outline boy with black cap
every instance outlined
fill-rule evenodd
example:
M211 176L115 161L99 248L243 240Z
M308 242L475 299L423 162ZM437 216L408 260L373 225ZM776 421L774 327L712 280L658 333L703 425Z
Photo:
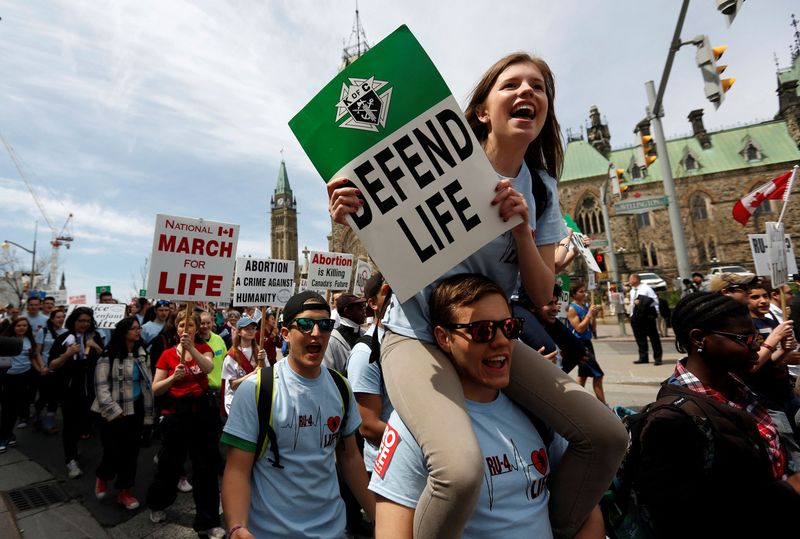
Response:
M319 294L307 290L290 298L285 307L282 335L290 344L288 357L275 363L270 424L274 427L281 463L271 462L269 449L256 459L259 419L257 405L258 377L250 377L237 390L222 439L229 447L222 487L222 501L231 539L254 537L302 537L339 538L344 536L345 524L344 504L340 499L336 473L337 462L349 486L370 517L374 517L374 499L367 489L367 477L353 435L361 421L352 393L348 391L350 401L346 421L342 420L343 409L342 396L333 377L338 375L320 367L333 327L329 306Z

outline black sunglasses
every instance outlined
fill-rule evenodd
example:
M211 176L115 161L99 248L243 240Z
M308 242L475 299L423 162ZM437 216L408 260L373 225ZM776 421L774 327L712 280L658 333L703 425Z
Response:
M300 331L305 334L311 333L313 331L314 325L318 325L321 333L330 333L334 328L335 321L331 319L296 318L291 322L290 327L295 326Z
M725 337L749 348L753 343L760 344L764 342L764 339L762 335L758 333L744 334L738 334L719 331L709 331L707 332Z
M524 319L517 317L510 317L506 319L496 321L488 320L484 320L467 323L453 323L444 325L443 327L450 330L459 329L468 329L471 339L477 343L488 343L494 339L498 327L508 340L518 339L522 331Z

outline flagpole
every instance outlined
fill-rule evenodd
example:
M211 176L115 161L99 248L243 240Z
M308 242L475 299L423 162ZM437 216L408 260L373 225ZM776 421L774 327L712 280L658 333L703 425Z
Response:
M797 173L798 165L794 165L791 175L787 183L783 198L784 204L777 223L781 223L785 213L788 204L788 200L790 195L793 184L795 178Z

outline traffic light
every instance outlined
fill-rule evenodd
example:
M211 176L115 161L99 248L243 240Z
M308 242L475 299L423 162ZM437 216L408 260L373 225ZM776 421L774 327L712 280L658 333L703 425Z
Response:
M635 162L640 167L649 167L657 158L655 144L651 135L641 135L635 147Z
M624 175L625 170L620 168L614 168L612 164L609 170L609 179L612 185L612 193L618 196L621 196L623 192L627 191L628 189L627 181Z
M600 267L601 272L605 272L606 270L605 260L604 255L600 252L599 252L594 255L595 261L597 262L599 269Z
M720 74L728 67L725 65L717 65L717 61L727 49L725 45L714 47L711 46L708 36L703 35L695 38L694 42L697 47L696 58L696 62L701 71L704 83L704 91L707 99L713 103L716 109L724 102L724 94L728 91L735 81L735 78L721 79Z

